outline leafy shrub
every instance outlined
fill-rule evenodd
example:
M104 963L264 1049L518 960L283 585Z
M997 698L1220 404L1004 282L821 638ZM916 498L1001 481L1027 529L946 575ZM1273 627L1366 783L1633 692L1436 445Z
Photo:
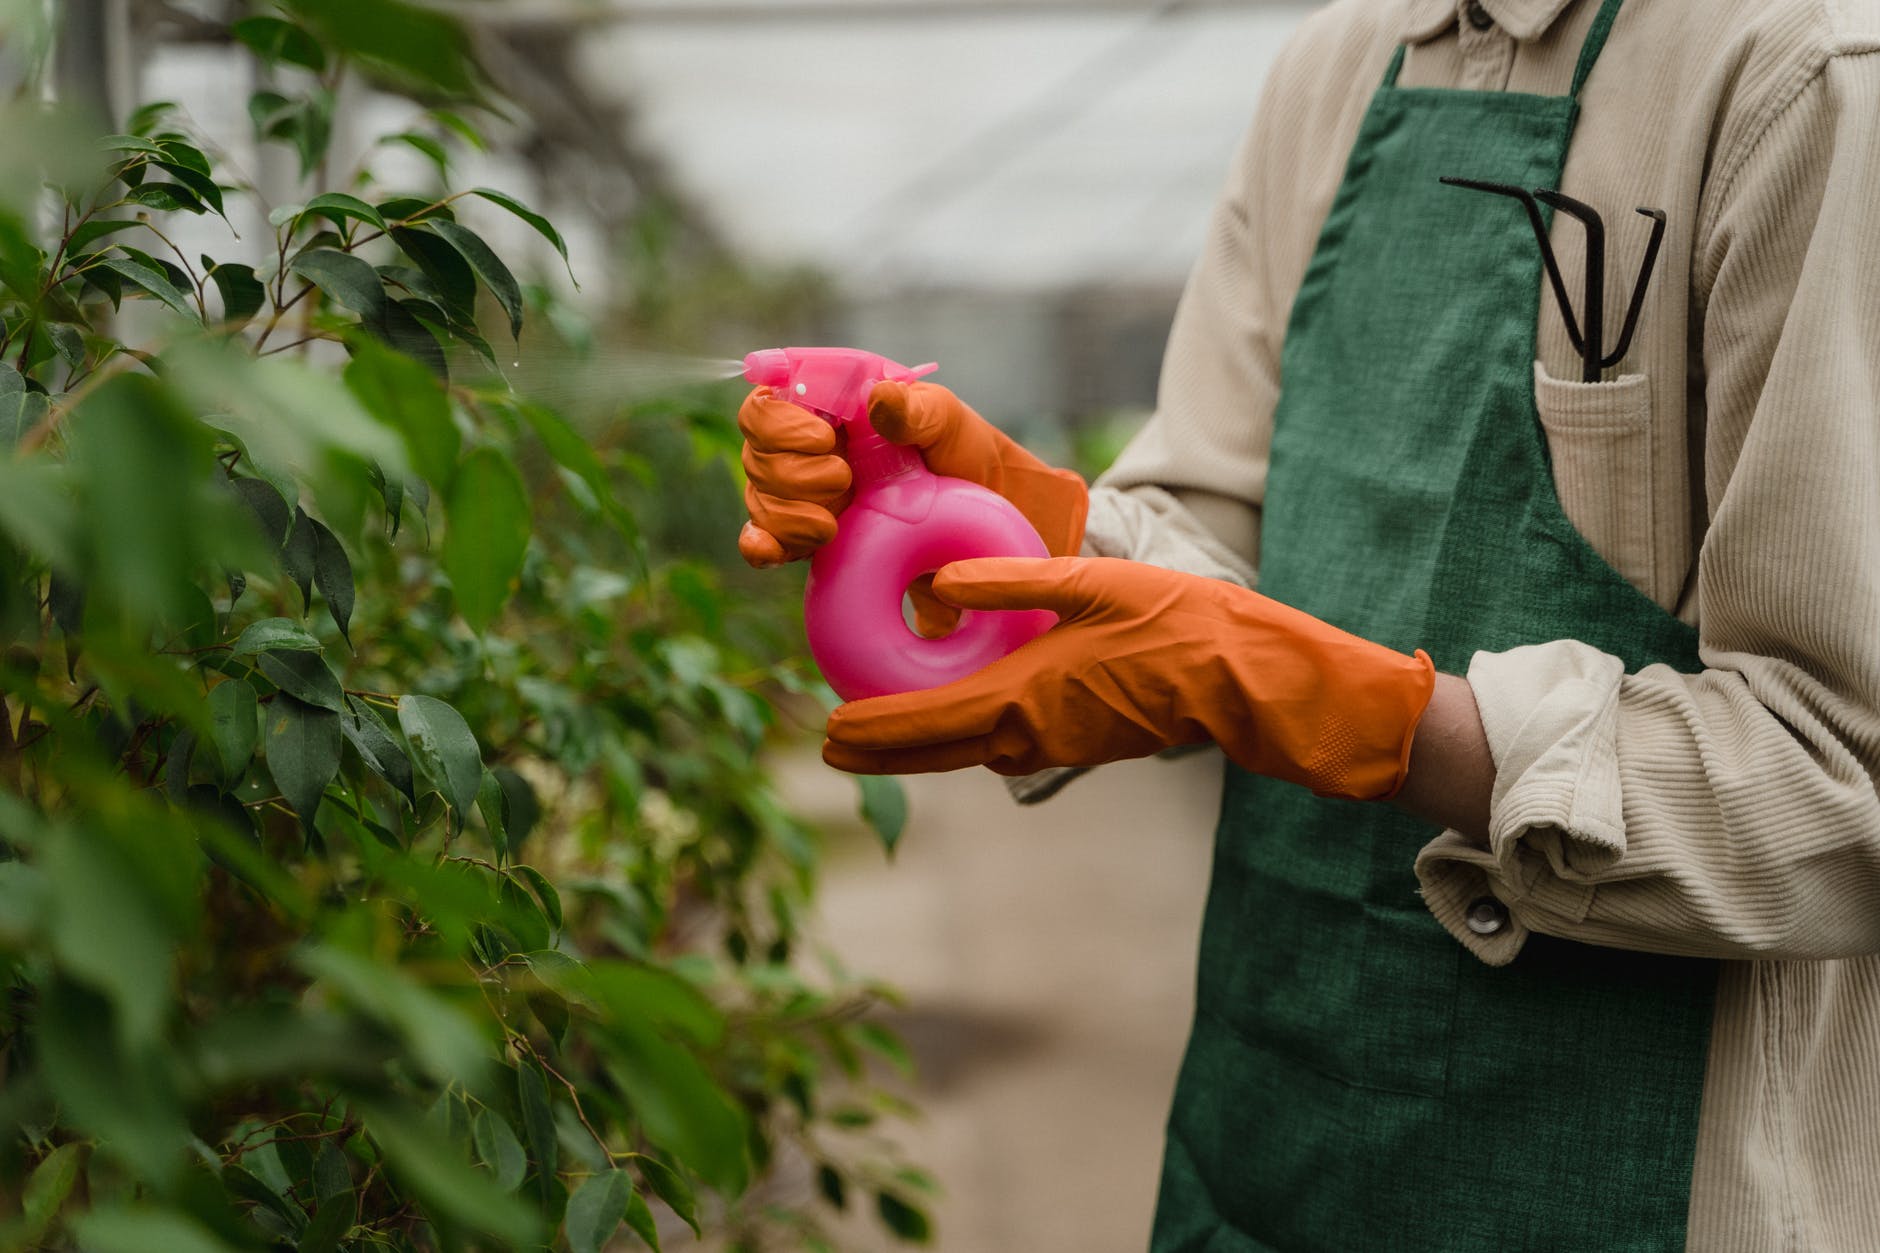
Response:
M816 1210L765 1183L788 1158L838 1207L861 1187L894 1233L924 1240L923 1176L848 1133L899 1107L871 1084L868 1055L905 1065L899 1042L864 1016L882 992L835 969L806 976L797 921L814 887L818 836L781 807L754 758L778 717L766 694L807 688L796 669L764 661L765 624L725 592L709 564L659 555L640 534L639 508L659 490L548 408L464 372L498 364L476 318L481 300L518 336L528 307L513 271L455 211L477 199L520 217L565 254L555 226L501 191L403 194L361 181L273 211L271 257L258 265L185 255L165 225L251 197L167 105L150 105L102 140L17 102L4 129L36 137L51 193L0 205L0 1061L0 1185L15 1201L0 1247L112 1250L602 1248L624 1230L656 1248L680 1220L744 1247L825 1247ZM461 104L480 89L462 34L435 13L382 0L314 0L238 24L233 33L291 84L249 102L257 133L322 168L338 80L352 65L428 101ZM428 152L475 128L455 110L401 137ZM897 797L875 790L869 805L891 837ZM692 425L723 441L722 397Z

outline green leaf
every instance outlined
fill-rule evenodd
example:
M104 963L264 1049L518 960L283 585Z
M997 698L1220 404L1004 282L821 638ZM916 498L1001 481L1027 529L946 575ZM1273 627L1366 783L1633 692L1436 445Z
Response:
M558 930L564 926L563 906L558 891L538 870L530 866L520 865L511 868L511 873L525 881L540 901L544 912L553 927Z
M500 780L487 768L482 775L477 798L477 809L482 816L500 865L507 860L508 850L506 829L507 815L507 801Z
M50 337L59 356L74 370L82 368L86 355L86 350L82 334L77 327L62 323L45 324L45 330Z
M19 861L0 862L0 945L19 948L33 942L46 917L48 892L44 874L35 866Z
M253 687L244 680L231 678L223 681L210 691L208 699L213 729L213 742L217 756L218 775L227 789L238 782L246 772L257 746L259 721L257 697Z
M563 1227L572 1253L601 1253L624 1218L634 1189L630 1177L621 1170L606 1170L589 1176L569 1197Z
M275 617L254 622L244 629L234 645L233 654L239 656L255 654L270 651L302 651L319 652L323 646L305 628L290 619Z
M661 1246L657 1225L643 1195L636 1189L630 1199L625 1218L627 1225L656 1253L661 1253Z
M337 714L345 708L343 690L337 677L319 654L300 650L261 653L257 659L259 670L282 691L309 705ZM340 732L336 723L331 731L335 755L338 751Z
M82 224L73 231L67 247L67 257L75 257L82 253L88 245L96 240L121 231L136 228L147 224L136 220L112 219L95 219Z
M374 418L402 435L413 465L424 477L441 488L448 486L455 473L461 435L451 415L448 399L437 379L420 364L364 341L354 346L354 355L345 372L346 385Z
M251 49L266 63L284 62L301 66L318 74L326 70L326 56L319 44L300 27L279 18L259 16L236 21L230 28L230 33Z
M299 506L295 506L292 523L281 553L281 568L301 591L303 609L310 608L312 584L315 572L316 544L313 521Z
M462 100L478 97L478 81L467 36L459 23L450 16L397 0L291 0L288 6L328 46L338 48L424 95L439 93Z
M697 1235L702 1236L696 1213L696 1200L691 1186L682 1176L662 1162L654 1158L642 1156L638 1161L644 1177L651 1188Z
M239 478L230 480L230 487L254 516L263 536L271 548L277 549L284 544L294 519L293 513L279 490L265 480L254 478Z
M448 363L442 342L449 333L441 326L428 325L422 315L427 305L418 300L392 300L387 303L383 322L367 327L389 346L423 363L439 380L448 381Z
M164 149L156 143L137 135L106 135L98 141L98 147L105 151L120 151L145 153L160 156L166 155Z
M489 1188L487 1176L453 1153L416 1118L404 1111L376 1103L358 1102L354 1105L364 1115L368 1131L383 1153L395 1181L411 1189L427 1207L451 1219L515 1245L531 1245L539 1239L535 1220L524 1203L511 1195Z
M147 135L169 113L178 107L173 101L154 101L140 106L131 114L126 123L127 130L134 135Z
M355 1207L350 1194L322 1204L307 1226L297 1245L297 1253L336 1253L342 1238L352 1228Z
M400 726L411 746L418 766L459 814L466 813L476 800L483 773L481 754L474 735L460 713L445 702L424 695L407 695L400 698L398 708Z
M72 1192L85 1157L86 1147L79 1143L67 1143L54 1148L33 1170L26 1183L22 1199L22 1213L29 1241L36 1241L46 1232Z
M915 1066L914 1060L903 1041L884 1025L872 1022L863 1022L854 1027L854 1034L861 1043L893 1064L904 1076L913 1077Z
M23 389L23 385L19 390L0 395L0 450L12 451L25 436L44 422L50 407L44 394Z
M442 547L442 563L451 580L459 611L474 630L482 633L494 620L510 595L511 585L521 572L531 529L529 502L521 478L509 458L492 447L477 448L464 459L446 501L447 528Z
M517 1067L517 1091L523 1126L530 1153L534 1160L541 1193L546 1202L558 1170L559 1150L553 1108L544 1072L534 1063L525 1061Z
M348 628L355 600L354 580L350 560L336 536L322 523L313 520L314 547L314 582L326 600L328 608L342 636L350 644Z
M108 816L94 812L87 824L59 832L46 848L41 863L50 893L47 908L52 952L64 970L111 997L125 1041L136 1045L157 1039L171 1003L172 954L177 937L192 923L197 909L197 860L187 820L164 811L128 806L115 797L118 812Z
M516 407L555 460L582 480L608 515L631 530L634 526L632 519L619 503L607 474L592 446L558 415L542 406L524 403Z
M831 1206L838 1210L845 1210L847 1206L847 1196L846 1185L842 1175L831 1166L825 1163L819 1166L817 1173L818 1189Z
M877 1210L884 1224L901 1240L918 1244L929 1244L932 1239L931 1221L924 1212L891 1193L883 1191L877 1194Z
M269 212L268 217L269 224L278 228L297 221L304 214L305 206L299 203L289 203L277 207Z
M406 131L383 138L380 142L385 144L402 143L414 149L431 161L441 178L448 179L450 172L450 157L447 149L434 138L420 132Z
M430 113L430 117L457 135L474 148L480 151L489 151L489 143L481 131L456 112L444 109L432 109Z
M520 1185L527 1172L527 1157L519 1140L507 1121L487 1105L477 1110L473 1123L473 1133L478 1157L494 1176L497 1184L506 1192L513 1191Z
M60 1121L101 1138L101 1148L147 1179L162 1184L178 1175L189 1134L166 1055L157 1047L139 1047L131 1052L115 1046L116 1035L106 1001L82 988L56 978L41 986L37 1014L37 1057L51 1095L60 1103ZM133 1246L141 1251L162 1245L144 1244Z
M173 130L157 133L152 138L163 146L173 162L204 175L211 174L211 165L206 155L192 143L189 137Z
M189 789L189 774L197 745L197 738L193 730L185 728L177 733L166 757L162 775L165 793L173 803L180 803L186 799Z
M297 963L313 976L329 985L360 1011L400 1034L409 1048L411 1061L433 1078L445 1084L478 1080L488 1069L488 1050L474 1022L440 995L412 979L404 970L327 944L309 946L300 953ZM478 1174L478 1187L487 1190L487 1178Z
M416 803L412 768L407 754L382 721L374 708L350 696L346 699L348 708L342 715L342 731L369 768L397 790L412 804Z
M214 180L207 168L207 161L195 149L180 145L171 145L171 152L180 158L190 159L188 165L181 159L154 162L155 167L166 172L205 206L227 221L221 187Z
M330 1140L322 1143L314 1162L314 1175L317 1199L324 1203L337 1197L350 1196L352 1185L352 1179L345 1153Z
M505 799L506 831L510 854L512 859L540 817L540 805L531 786L519 773L507 766L497 766L492 769L504 791Z
M860 795L862 818L877 834L886 849L892 854L905 828L908 815L906 794L899 780L891 776L855 776Z
M146 1206L92 1210L73 1223L81 1246L89 1253L150 1253L154 1249L166 1253L236 1253L233 1248L185 1213Z
M489 188L474 188L471 193L500 206L526 222L553 245L568 267L570 278L574 279L566 245L560 233L547 219L508 194Z
M523 317L523 305L520 287L510 270L477 234L456 223L439 219L429 223L432 230L454 248L476 273L508 316L512 338L519 338Z
M546 948L552 939L550 926L538 899L513 878L505 876L499 883L498 899L505 942L512 940L511 948L524 952L536 951Z
M329 709L304 703L283 692L275 697L269 709L269 732L266 750L268 768L278 788L308 830L312 829L321 797L338 772L342 741L339 717ZM273 658L303 654L266 654L263 659Z
M209 269L209 278L214 282L223 304L223 323L232 328L238 328L247 324L266 302L267 296L266 288L257 277L252 265L223 263Z
M350 219L364 222L381 231L388 230L387 223L378 210L359 198L343 193L326 193L316 197L306 205L303 214L323 217L344 229L345 220Z
M205 206L192 190L178 183L146 183L127 192L124 199L129 202L162 212L182 211L200 215L206 212Z
M186 318L194 319L198 316L188 296L173 283L166 271L152 262L134 257L104 257L96 264L114 273L140 290L153 297Z
M383 325L387 300L378 274L371 264L360 258L334 249L315 248L302 253L293 259L289 266L290 271L312 282L336 302L358 314L367 324Z
M474 317L477 287L476 273L454 247L430 230L395 227L391 236L401 250L433 284L437 292L446 302L447 313L467 322ZM379 207L388 217L393 214L393 202L387 202ZM419 204L406 212L414 212L426 206ZM426 218L432 222L440 219Z

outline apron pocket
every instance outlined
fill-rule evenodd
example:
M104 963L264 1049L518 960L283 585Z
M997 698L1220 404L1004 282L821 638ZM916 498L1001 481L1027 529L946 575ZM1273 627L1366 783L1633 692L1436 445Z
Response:
M1537 361L1534 368L1536 406L1549 451L1556 496L1564 515L1595 552L1647 598L1658 599L1653 503L1654 461L1650 380L1643 374L1628 374L1610 382L1591 383L1556 379Z

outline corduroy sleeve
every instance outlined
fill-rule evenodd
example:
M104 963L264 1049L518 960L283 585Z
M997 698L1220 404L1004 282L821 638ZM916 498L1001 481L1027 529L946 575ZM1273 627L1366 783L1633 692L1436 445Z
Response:
M1706 423L1703 464L1708 520L1696 570L1703 672L1689 676L1658 666L1627 676L1618 660L1571 640L1475 657L1469 673L1498 770L1487 845L1449 831L1422 850L1417 871L1433 914L1486 962L1511 961L1531 931L1606 945L1699 956L1828 959L1880 952L1880 406L1880 48L1832 54L1735 154L1722 154L1705 192L1691 283L1700 321ZM1485 937L1467 927L1469 905L1491 895L1505 904L1512 923Z

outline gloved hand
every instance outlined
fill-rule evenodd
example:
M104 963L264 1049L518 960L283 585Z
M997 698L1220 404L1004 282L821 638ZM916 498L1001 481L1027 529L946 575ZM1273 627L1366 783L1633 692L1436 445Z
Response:
M1080 546L1088 504L1087 488L1075 473L1050 467L974 412L947 389L934 384L882 382L871 392L869 418L881 435L895 443L917 446L933 472L975 482L1004 496L1033 524L1054 556L1075 554ZM751 519L739 535L739 550L750 565L766 567L805 557L835 536L838 515L850 499L850 471L837 452L837 434L828 422L761 386L748 395L737 416L745 439L742 457L747 476L746 500Z
M1004 775L1024 775L1052 766L1090 766L1211 739L1248 770L1301 784L1322 795L1358 800L1388 799L1404 784L1414 732L1433 693L1435 667L1421 650L1413 658L1343 632L1309 615L1232 584L1118 559L991 559L956 562L939 571L932 589L941 600L963 609L1050 609L1061 616L1057 627L975 674L938 688L844 704L830 718L822 754L830 765L855 773L919 773L983 764Z

